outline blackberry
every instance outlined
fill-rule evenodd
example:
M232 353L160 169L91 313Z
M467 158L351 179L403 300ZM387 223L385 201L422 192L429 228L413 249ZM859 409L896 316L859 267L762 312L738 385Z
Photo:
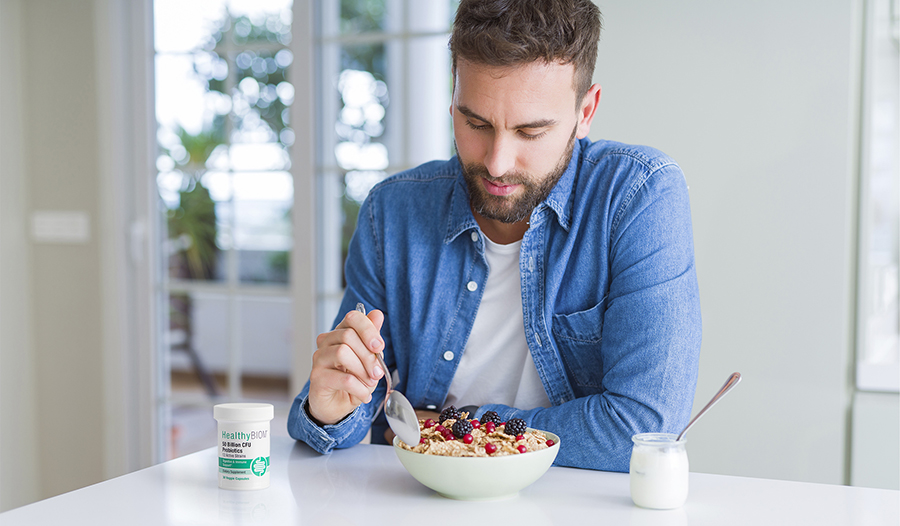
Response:
M458 410L455 406L451 405L443 410L440 415L439 419L440 424L449 419L460 420L460 414Z
M526 430L526 424L524 420L519 418L513 418L508 420L505 426L504 430L505 434L513 436L524 434Z
M494 411L486 411L479 420L482 425L488 422L492 422L496 425L499 425L501 421L499 415Z
M466 435L472 432L473 428L470 422L466 420L457 420L452 427L452 432L457 438L462 439Z

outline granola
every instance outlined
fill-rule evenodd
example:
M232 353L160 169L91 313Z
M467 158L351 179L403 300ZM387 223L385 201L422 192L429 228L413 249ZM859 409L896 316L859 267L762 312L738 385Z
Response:
M428 455L436 455L458 457L481 457L514 455L548 448L554 444L544 433L538 430L528 429L520 435L512 436L505 433L505 424L497 425L492 432L486 432L486 427L477 420L470 420L473 428L464 438L457 438L449 431L457 421L454 419L448 419L440 424L427 420L419 420L421 441L412 447L401 440L398 442L400 447L407 450ZM460 419L468 419L468 413L463 412Z

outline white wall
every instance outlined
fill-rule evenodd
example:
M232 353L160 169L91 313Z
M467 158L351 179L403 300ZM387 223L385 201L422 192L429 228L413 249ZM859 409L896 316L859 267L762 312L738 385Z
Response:
M0 4L0 51L0 102L0 511L22 505L37 499L40 494L38 478L30 473L37 462L34 372L31 335L31 303L28 289L30 280L26 217L27 182L23 156L21 99L22 95L21 30L22 13L18 1L2 0Z
M2 55L0 139L2 154L0 225L0 332L0 419L3 441L0 471L0 511L101 481L107 473L103 329L101 320L104 277L101 273L101 180L98 85L96 75L94 2L60 2L45 0L2 0ZM30 236L31 215L38 210L83 212L90 220L90 237L77 243L36 243Z
M900 489L900 447L897 447L897 438L900 434L900 397L895 393L871 392L857 392L854 397L852 424L852 457L850 481L852 485L890 489Z
M622 0L595 0L604 14L605 26L595 78L604 88L592 137L647 144L667 152L683 167L690 188L704 331L695 411L702 407L734 370L743 373L743 382L690 432L688 447L693 471L845 484L847 476L853 329L856 177L857 71L858 5L852 0L724 2L716 0L647 3ZM899 447L889 441L882 447Z

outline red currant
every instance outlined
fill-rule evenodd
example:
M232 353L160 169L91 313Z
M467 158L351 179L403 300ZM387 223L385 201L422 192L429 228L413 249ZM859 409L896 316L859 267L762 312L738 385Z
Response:
M484 424L484 431L489 434L494 432L495 430L495 424L492 422L488 422Z
M471 420L471 422L470 422L474 430L475 429L479 429L481 425L479 421L477 420Z
M434 426L435 424L434 420L432 419L426 419L424 423L424 428L430 428Z
M447 441L452 441L456 440L456 437L451 433L444 436Z
M527 449L525 445L519 445L517 448L520 453L526 453L527 451Z
M490 443L489 443L485 445L485 452L488 454L492 454L497 451L495 450L497 449L495 445Z
M465 444L470 444L472 443L474 439L472 435L470 434L466 434L463 436L463 440Z
M524 440L524 436L520 434L516 436L516 440L519 441Z
M436 431L443 434L443 433L448 430L443 426L439 424L435 427L435 431Z
M419 442L420 444L424 444L426 442L426 438L424 437L420 437L420 441Z
M551 439L548 439L546 442L547 446L552 446L556 443Z

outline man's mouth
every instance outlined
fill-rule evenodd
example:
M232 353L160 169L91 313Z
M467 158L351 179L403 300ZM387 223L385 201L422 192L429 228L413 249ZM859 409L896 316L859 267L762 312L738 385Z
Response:
M482 177L481 180L486 191L492 195L499 196L507 196L514 192L519 186L518 184L511 184L507 185L500 183L494 183Z

